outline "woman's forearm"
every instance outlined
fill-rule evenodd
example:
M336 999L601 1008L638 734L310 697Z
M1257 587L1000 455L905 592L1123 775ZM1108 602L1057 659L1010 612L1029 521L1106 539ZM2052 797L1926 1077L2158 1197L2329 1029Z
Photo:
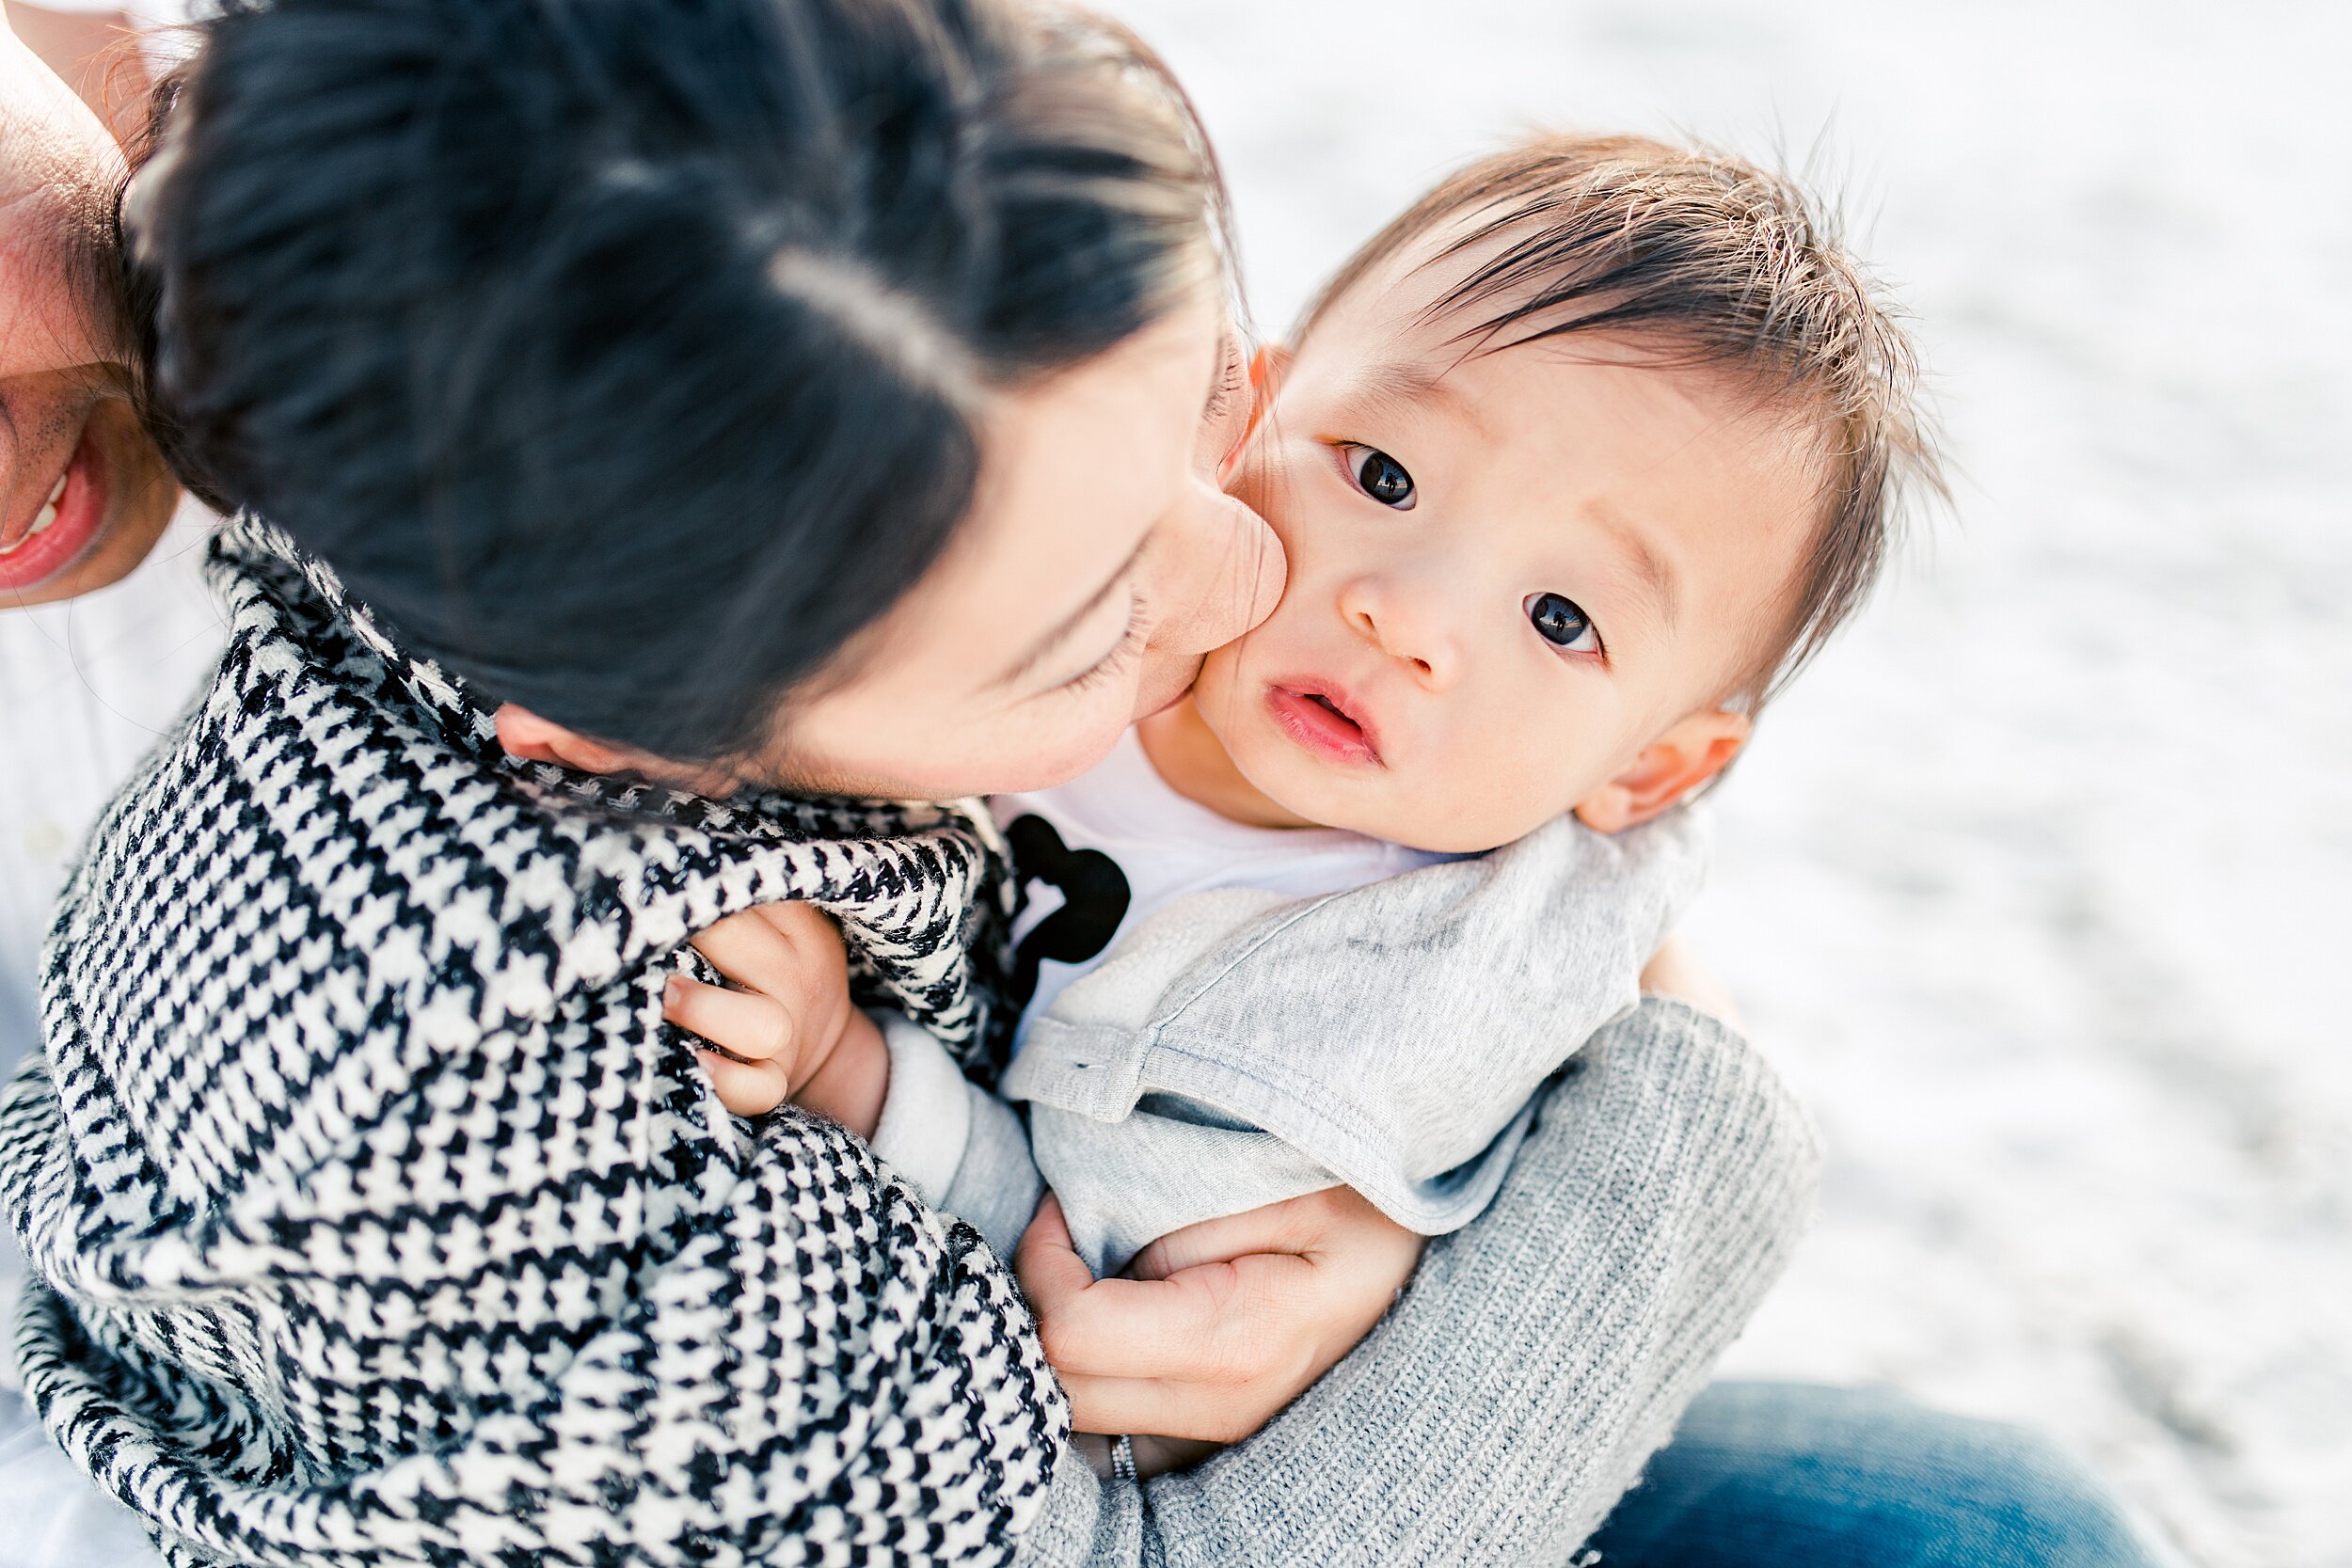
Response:
M1464 1232L1434 1242L1402 1303L1360 1348L1253 1439L1193 1472L1136 1485L1098 1482L1082 1463L1063 1462L1045 1513L1024 1540L1022 1561L1044 1565L1297 1563L1393 1565L1565 1560L1634 1481L1786 1261L1809 1207L1818 1157L1808 1125L1779 1082L1739 1037L1685 1006L1657 998L1588 1046L1579 1066L1552 1088L1495 1205Z

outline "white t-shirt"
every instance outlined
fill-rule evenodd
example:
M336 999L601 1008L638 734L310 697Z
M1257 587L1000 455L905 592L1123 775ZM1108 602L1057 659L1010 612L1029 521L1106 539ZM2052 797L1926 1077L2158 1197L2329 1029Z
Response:
M201 553L215 519L203 507L186 502L146 563L120 583L77 599L32 609L0 608L0 1070L9 1069L38 1036L32 1000L37 951L50 923L52 907L96 816L138 762L179 720L217 661L223 641L219 610L199 576Z
M33 999L37 956L57 895L94 819L139 761L199 694L225 640L218 610L198 570L214 517L189 501L145 563L121 583L77 599L30 610L0 608L0 1072L9 1073L39 1036ZM0 1512L11 1524L0 1545L0 1568L162 1568L135 1518L98 1491L50 1444L17 1394L14 1358L0 1354ZM11 1323L24 1265L11 1240L0 1239L0 1316Z
M1131 728L1107 758L1079 778L1049 790L992 798L991 811L1007 837L1027 898L1014 931L1022 986L1034 971L1035 989L1024 1008L1022 1031L1070 984L1097 965L1121 934L1183 896L1215 889L1253 888L1302 898L1346 891L1454 857L1417 850L1348 831L1330 829L1274 830L1235 823L1179 794L1161 778Z

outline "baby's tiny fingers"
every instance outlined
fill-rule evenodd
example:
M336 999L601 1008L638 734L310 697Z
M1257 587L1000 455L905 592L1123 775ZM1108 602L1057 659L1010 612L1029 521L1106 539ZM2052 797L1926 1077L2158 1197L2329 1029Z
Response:
M756 993L734 990L678 976L669 980L664 996L664 1017L673 1023L705 1038L737 1057L752 1061L773 1062L788 1073L793 1058L794 1027L790 1013L776 999Z
M838 959L843 950L843 939L834 918L813 904L796 900L759 906L747 912L762 921L807 958L832 957Z
M697 1056L708 1073L722 1103L732 1114L746 1117L761 1116L777 1109L789 1096L784 1068L775 1061L741 1062L716 1052L700 1052Z
M803 959L793 942L757 909L723 918L692 937L690 943L728 981L762 991L778 992L792 987L803 970Z

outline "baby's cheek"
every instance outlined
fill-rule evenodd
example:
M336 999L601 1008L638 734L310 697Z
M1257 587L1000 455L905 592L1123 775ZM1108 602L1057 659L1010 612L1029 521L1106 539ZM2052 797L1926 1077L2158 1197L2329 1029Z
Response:
M1463 842L1449 847L1464 852L1479 852L1517 841L1569 810L1581 794L1576 783L1584 769L1574 737L1534 724L1498 724L1482 729L1474 745L1474 753L1458 756L1456 824Z
M1210 716L1213 710L1220 711L1236 685L1236 666L1240 656L1241 641L1210 652L1204 658L1192 689L1192 695L1196 705L1209 721L1213 733L1217 729L1217 721Z

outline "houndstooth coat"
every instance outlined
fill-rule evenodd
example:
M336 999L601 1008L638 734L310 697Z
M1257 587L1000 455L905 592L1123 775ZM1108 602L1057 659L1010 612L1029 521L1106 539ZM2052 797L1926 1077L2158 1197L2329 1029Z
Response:
M687 936L734 911L794 896L839 914L875 988L979 1061L985 1007L964 956L991 853L953 811L759 799L726 804L510 763L463 684L400 651L323 568L268 526L241 520L214 547L231 645L205 700L111 806L66 897L43 963L45 1046L0 1099L0 1190L36 1277L15 1339L29 1399L72 1459L148 1520L175 1565L997 1562L1040 1506L1067 1413L1009 1276L969 1228L932 1212L838 1128L788 1111L753 1125L727 1117L659 1010Z

